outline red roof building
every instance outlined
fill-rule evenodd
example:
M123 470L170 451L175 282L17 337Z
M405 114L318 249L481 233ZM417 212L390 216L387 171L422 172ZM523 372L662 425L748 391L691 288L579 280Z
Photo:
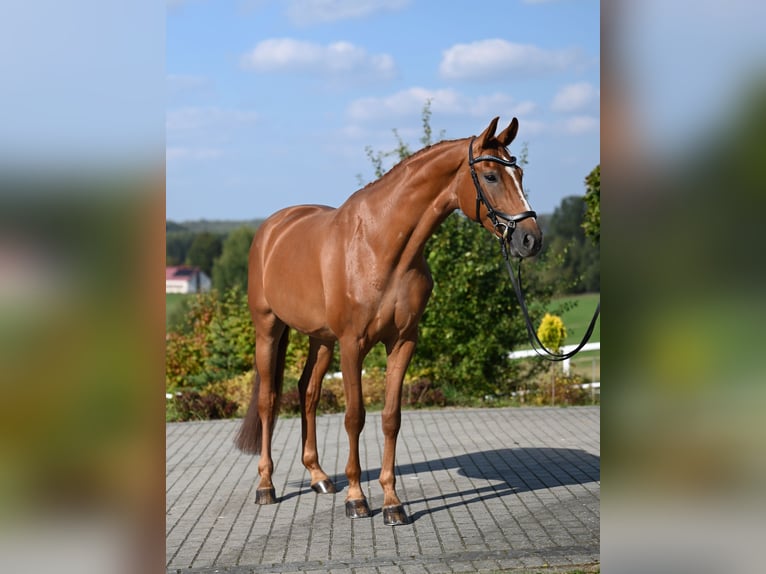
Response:
M197 293L210 291L212 285L209 277L197 267L185 266L172 266L166 268L166 293Z

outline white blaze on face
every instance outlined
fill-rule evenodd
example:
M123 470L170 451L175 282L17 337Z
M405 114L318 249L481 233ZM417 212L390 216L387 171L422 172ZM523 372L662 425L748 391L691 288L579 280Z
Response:
M514 167L505 166L505 170L511 177L515 185L523 204L525 211L531 211L531 208L524 194L523 189L520 182ZM503 158L510 161L510 156ZM509 155L505 153L501 155Z

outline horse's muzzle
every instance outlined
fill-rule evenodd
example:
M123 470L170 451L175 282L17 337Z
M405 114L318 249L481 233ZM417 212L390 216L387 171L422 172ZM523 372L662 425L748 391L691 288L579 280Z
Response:
M515 230L510 239L511 254L515 256L524 258L534 256L538 254L542 247L542 234L539 229L533 230L526 230L520 227Z

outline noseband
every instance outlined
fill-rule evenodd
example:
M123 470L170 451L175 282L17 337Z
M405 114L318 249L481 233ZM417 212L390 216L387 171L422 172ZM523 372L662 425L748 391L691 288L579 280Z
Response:
M535 211L525 211L515 215L508 214L493 208L487 199L480 184L474 165L483 161L489 161L497 163L507 167L514 167L517 165L514 157L511 161L498 157L489 155L485 155L474 158L472 149L475 138L475 135L471 140L468 153L470 170L474 185L477 193L476 202L476 221L480 223L480 206L482 203L486 207L488 216L493 224L496 231L503 240L508 241L515 228L517 223L528 218L535 218L537 215ZM521 194L524 190L519 190Z

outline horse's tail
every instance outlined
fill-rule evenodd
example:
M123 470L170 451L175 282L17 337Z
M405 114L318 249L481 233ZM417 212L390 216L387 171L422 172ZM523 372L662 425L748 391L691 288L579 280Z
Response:
M235 440L235 444L240 451L247 454L261 454L263 426L259 413L259 402L261 378L256 367L255 371L252 394L248 409ZM289 338L289 328L285 328L284 332L279 341L273 379L274 388L276 395L273 407L272 420L272 425L268 432L272 433L279 411L284 375L286 351Z

